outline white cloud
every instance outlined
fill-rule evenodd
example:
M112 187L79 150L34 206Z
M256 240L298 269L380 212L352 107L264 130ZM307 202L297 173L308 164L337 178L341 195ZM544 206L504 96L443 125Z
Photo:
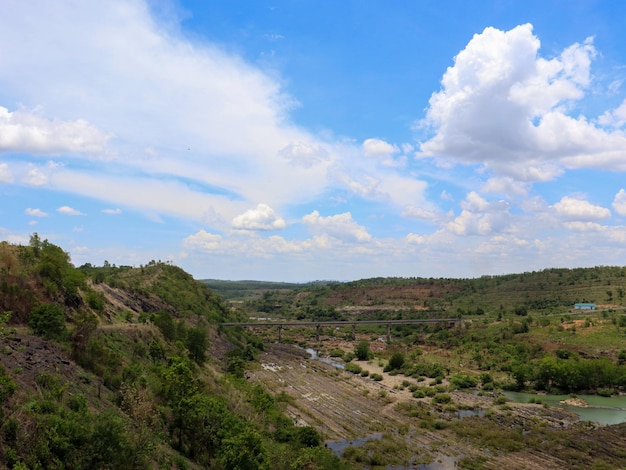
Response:
M84 215L84 214L77 210L71 207L67 206L62 206L58 208L57 207L57 212L64 215L73 216L79 216Z
M495 201L489 202L473 191L467 195L465 200L461 202L462 213L446 224L445 228L449 231L457 235L487 235L504 231L510 224L509 204L505 201Z
M12 183L14 179L13 175L10 169L9 168L8 164L4 163L0 163L0 183Z
M84 153L103 153L108 137L85 121L81 119L69 122L57 120L49 120L31 112L20 110L12 112L5 108L0 106L0 152L19 152L42 153L46 154L71 152Z
M395 145L390 144L383 140L375 138L368 138L362 144L365 157L374 157L376 158L389 157L394 154L399 152L399 148Z
M119 3L86 0L75 5L70 2L45 3L34 9L30 2L11 2L0 17L0 44L12 44L0 56L0 88L11 91L27 109L38 109L37 114L3 111L5 125L19 123L20 146L43 152L99 151L106 142L117 159L105 169L113 175L147 174L154 178L180 178L194 188L209 188L209 192L232 195L249 206L252 201L264 200L273 207L321 194L328 187L327 169L337 157L335 142L329 144L292 124L287 117L294 101L282 90L280 81L211 43L191 40L181 34L177 26L168 28L152 17L147 2L141 0ZM66 191L89 191L79 180L69 181ZM164 192L152 204L168 206L167 196ZM220 216L229 220L232 214L215 205ZM133 189L139 194L147 178L138 180ZM34 139L40 131L45 138ZM135 205L132 197L127 204Z
M45 186L48 182L48 176L42 169L42 168L31 165L30 164L27 172L23 177L22 181L28 185L33 186Z
M415 206L411 206L406 209L402 214L403 217L407 217L428 220L433 220L437 218L438 214L434 211Z
M400 150L398 146L390 144L383 140L375 138L365 139L362 145L364 155L369 158L377 159L382 167L399 168L406 166L408 160L406 156L394 157ZM412 146L409 144L405 144L401 147L405 153L412 151Z
M618 128L626 125L626 100L624 100L619 107L613 110L606 111L598 120L599 124L606 126Z
M224 249L223 242L223 238L221 235L207 232L204 230L200 230L200 231L183 239L183 244L186 248L195 249L200 249L209 252L219 252Z
M407 242L411 244L422 245L426 242L426 237L423 236L418 234L413 233L409 233L406 237Z
M25 210L25 214L26 214L33 217L47 217L48 215L47 213L43 211L38 208L28 208Z
M122 210L119 208L112 209L110 208L108 209L102 209L101 212L105 214L112 215L118 215L122 213Z
M510 177L494 177L487 180L487 182L482 186L481 190L485 192L499 193L509 195L514 195L523 196L528 193L529 185L526 183L518 181Z
M329 154L327 150L320 145L303 142L291 142L278 153L287 160L294 165L307 168L329 159Z
M583 200L566 196L553 206L559 217L566 221L590 222L597 221L609 218L611 214L609 209L589 203L588 201Z
M315 211L303 217L302 221L314 234L324 234L346 242L366 242L371 240L371 236L364 227L356 223L349 212L326 217L321 216L318 211Z
M623 216L626 215L626 192L622 187L615 196L612 205L614 209L618 214Z
M561 174L565 168L597 167L626 170L626 136L618 132L608 132L597 127L583 116L572 118L566 114L572 102L580 100L591 83L590 64L597 53L590 39L566 48L557 58L545 59L538 56L540 41L532 32L532 25L525 24L504 32L491 27L476 35L455 58L454 65L448 68L442 79L442 90L432 95L426 118L421 124L435 130L435 136L421 144L422 155L474 164L481 164L499 174L524 182L547 181Z
M578 232L601 231L605 230L605 227L595 222L585 221L587 222L579 221L572 221L568 222L564 222L563 225L566 229Z
M232 221L232 227L237 230L245 230L262 231L282 229L286 227L286 222L274 212L272 208L265 204L261 203L254 209L249 210L242 214L235 217Z

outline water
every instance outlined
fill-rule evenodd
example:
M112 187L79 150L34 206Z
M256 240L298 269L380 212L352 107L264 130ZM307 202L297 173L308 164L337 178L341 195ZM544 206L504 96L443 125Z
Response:
M328 364L336 368L340 369L344 369L344 364L339 363L326 358L321 358L315 350L311 348L306 348L305 351L310 355L312 359Z
M606 425L612 425L626 422L626 396L612 397L603 397L595 395L575 395L583 400L589 405L587 408L561 404L560 402L572 397L569 395L542 395L518 392L502 392L506 397L515 402L522 403L528 403L532 400L539 400L543 403L553 406L557 406L575 413L584 421L590 421Z
M360 438L350 440L330 441L326 443L326 447L332 450L338 457L342 457L344 452L347 447L358 447L362 446L368 442L374 440L378 440L382 439L382 433L376 433Z

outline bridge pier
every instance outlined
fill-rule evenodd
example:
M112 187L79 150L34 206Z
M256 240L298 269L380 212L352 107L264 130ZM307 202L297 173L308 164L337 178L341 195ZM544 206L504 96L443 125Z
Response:
M284 326L280 325L278 327L278 343L281 343L282 341L282 333L283 327Z
M319 325L316 325L316 342L318 342L319 344L320 338L320 333L321 325L317 324Z
M352 323L352 340L355 340L356 338L356 323Z
M389 323L387 323L387 342L390 342L391 340L391 324Z

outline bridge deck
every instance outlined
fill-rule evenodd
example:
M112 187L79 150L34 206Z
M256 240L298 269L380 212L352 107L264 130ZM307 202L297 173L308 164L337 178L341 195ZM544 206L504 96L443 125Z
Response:
M276 327L299 326L347 326L370 325L389 325L412 324L435 323L456 323L461 322L461 318L442 318L440 319L415 319L393 320L372 320L352 321L348 320L326 321L280 321L248 322L231 322L221 323L222 326L231 327L239 326L244 327Z

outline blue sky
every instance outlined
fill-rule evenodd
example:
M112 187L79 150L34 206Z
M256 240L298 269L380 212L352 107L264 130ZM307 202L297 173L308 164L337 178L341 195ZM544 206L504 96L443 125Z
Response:
M198 278L302 281L324 279L347 280L379 276L468 277L560 267L626 265L626 65L625 3L616 1L376 1L370 0L212 1L169 0L61 1L0 0L0 240L26 244L33 231L68 250L74 263L141 265L153 260L172 261Z

